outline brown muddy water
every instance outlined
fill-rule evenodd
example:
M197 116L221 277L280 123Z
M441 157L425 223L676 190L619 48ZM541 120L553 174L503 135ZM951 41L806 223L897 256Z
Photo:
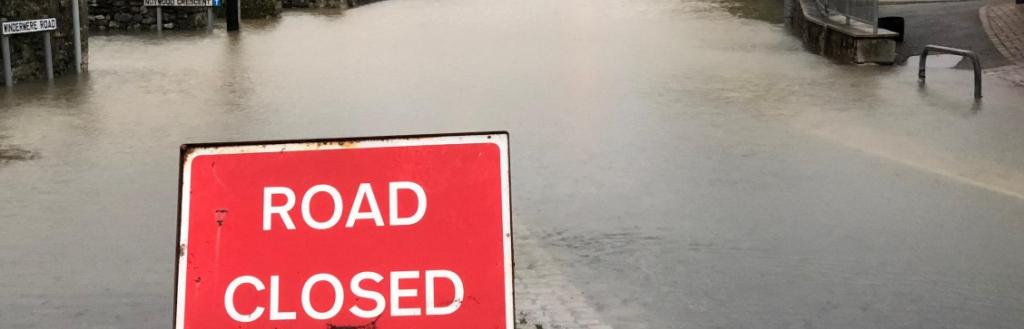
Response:
M970 72L933 67L927 85L918 85L915 67L841 66L809 53L780 24L781 2L736 3L678 0L473 0L388 0L345 12L287 12L280 20L247 22L242 33L179 33L93 36L89 74L48 83L22 83L0 94L0 328L166 328L171 324L179 145L183 143L496 130L511 132L514 218L538 239L608 324L618 328L1017 328L1024 320L1024 137L1024 96L1017 87L986 77L986 98L978 104L971 99Z

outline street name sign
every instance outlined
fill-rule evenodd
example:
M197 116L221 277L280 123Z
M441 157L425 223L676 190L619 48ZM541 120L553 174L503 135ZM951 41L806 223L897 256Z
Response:
M2 23L2 35L8 35L57 30L57 20L54 18L6 22Z
M179 222L176 270L175 329L229 328L513 328L512 261L508 133L483 133L325 140L183 145L181 156Z
M170 7L174 6L181 7L215 7L220 5L220 0L144 0L143 5L146 6L159 7L163 6Z

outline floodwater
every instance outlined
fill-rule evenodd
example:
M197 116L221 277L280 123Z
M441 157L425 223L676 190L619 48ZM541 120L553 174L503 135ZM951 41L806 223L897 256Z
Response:
M345 12L288 12L279 20L248 23L238 36L217 32L93 36L90 74L47 83L22 83L0 94L0 328L166 328L171 323L179 144L197 142L503 130L511 132L514 220L538 239L608 324L617 328L1015 328L1024 322L1024 116L1022 89L987 76L983 101L972 100L970 72L933 66L924 85L918 83L914 66L840 66L805 51L772 16L773 4L687 0L389 0Z

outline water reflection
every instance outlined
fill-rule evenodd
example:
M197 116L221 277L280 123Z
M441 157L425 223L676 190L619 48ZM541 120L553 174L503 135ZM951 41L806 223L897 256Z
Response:
M714 2L719 4L730 13L739 17L759 20L775 24L782 24L784 15L783 10L783 0L719 0Z

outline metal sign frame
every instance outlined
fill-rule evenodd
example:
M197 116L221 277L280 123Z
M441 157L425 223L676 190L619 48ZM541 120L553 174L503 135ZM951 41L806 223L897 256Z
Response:
M42 33L44 45L44 50L46 74L48 80L53 80L53 57L51 35L51 31L55 31L58 27L56 18L41 19L17 21L3 22L0 31L0 56L2 59L5 86L9 87L13 86L13 72L11 64L10 36L23 34ZM24 31L16 31L8 33L9 26L14 26L18 24L26 24L33 25L33 29Z
M175 264L173 325L174 329L184 329L185 289L181 283L186 282L187 262L187 252L190 200L184 196L191 191L191 164L194 159L203 155L292 152L303 151L380 148L485 143L492 143L498 146L501 159L500 170L501 178L503 241L504 258L505 324L508 329L514 328L515 305L513 240L511 206L510 141L508 132L504 131L477 132L342 138L281 140L183 144L180 149L179 167L177 229L175 256Z

